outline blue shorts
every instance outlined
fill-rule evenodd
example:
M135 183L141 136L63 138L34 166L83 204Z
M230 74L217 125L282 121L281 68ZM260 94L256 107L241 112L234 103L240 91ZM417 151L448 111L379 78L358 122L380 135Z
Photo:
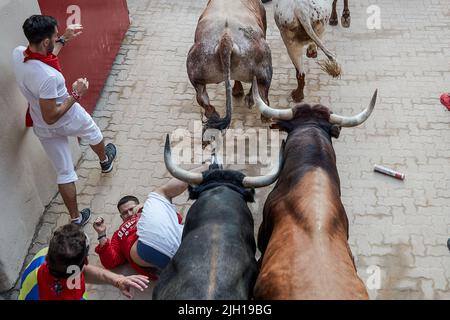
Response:
M155 249L143 243L139 240L138 239L137 246L137 252L140 258L162 270L166 267L170 260L170 257L169 257Z

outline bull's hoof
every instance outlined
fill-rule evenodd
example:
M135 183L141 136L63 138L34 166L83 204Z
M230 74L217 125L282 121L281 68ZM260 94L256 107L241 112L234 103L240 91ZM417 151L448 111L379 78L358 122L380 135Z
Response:
M263 115L262 113L261 116L261 122L267 124L267 123L271 123L272 121L272 119Z
M351 19L350 12L346 13L345 13L342 15L341 22L342 27L347 28L349 28L351 23Z
M294 102L299 103L303 101L304 97L304 96L303 92L299 92L298 90L293 90L291 94L291 96Z
M332 16L329 21L329 24L332 26L337 26L338 24L338 19L337 14L336 16Z
M310 44L307 49L307 50L306 54L308 58L313 58L313 59L317 58L318 53L317 52L317 46L314 44Z
M242 85L241 82L238 82L236 81L234 86L232 90L232 95L235 97L240 97L244 95L244 90Z
M202 150L205 150L207 146L211 144L211 141L207 140L202 140Z
M251 109L254 104L254 102L253 95L249 93L245 97L245 103L248 108Z

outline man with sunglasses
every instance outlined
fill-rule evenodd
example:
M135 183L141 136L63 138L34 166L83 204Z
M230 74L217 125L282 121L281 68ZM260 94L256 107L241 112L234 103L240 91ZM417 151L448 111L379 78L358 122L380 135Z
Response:
M41 249L26 268L22 276L19 300L85 300L87 296L85 289L85 283L109 284L119 288L123 294L129 298L132 298L131 287L141 291L146 288L149 281L146 276L140 275L123 276L101 268L88 264L89 241L85 233L81 230L80 226L73 224L68 224L59 228L55 231L48 248Z

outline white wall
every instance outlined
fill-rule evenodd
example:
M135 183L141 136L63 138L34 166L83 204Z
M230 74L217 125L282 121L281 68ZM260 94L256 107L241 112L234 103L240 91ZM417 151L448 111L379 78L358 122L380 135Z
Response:
M21 28L25 19L33 14L41 14L36 0L0 0L0 107L0 245L0 292L12 288L17 280L37 225L45 207L57 192L56 177L53 168L31 128L25 128L24 121L27 103L16 86L13 71L11 67L11 58L12 50L18 45L26 45L26 41ZM81 152L74 138L71 142L73 158L76 163L80 157Z

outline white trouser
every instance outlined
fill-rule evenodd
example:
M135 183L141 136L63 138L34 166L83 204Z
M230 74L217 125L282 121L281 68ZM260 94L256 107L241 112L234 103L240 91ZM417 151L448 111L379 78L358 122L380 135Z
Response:
M33 127L35 133L51 161L57 173L57 184L65 184L73 182L78 179L74 166L70 149L68 137L70 136L79 137L84 141L91 145L97 145L103 140L103 136L99 128L88 113L78 103L71 107L77 109L72 120L69 124L62 127L48 129L50 128Z

